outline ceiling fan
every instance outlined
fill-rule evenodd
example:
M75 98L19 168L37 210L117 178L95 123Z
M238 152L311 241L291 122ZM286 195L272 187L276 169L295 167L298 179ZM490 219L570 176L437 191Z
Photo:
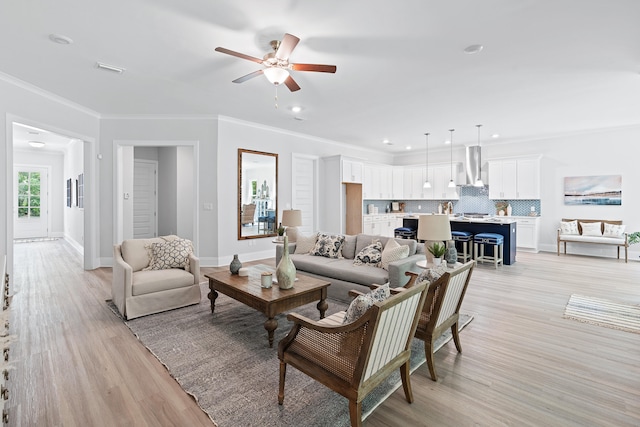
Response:
M233 80L234 83L241 83L262 74L274 85L285 84L291 92L297 91L301 88L290 75L289 70L335 73L337 68L335 65L308 64L292 63L289 62L289 57L300 40L299 38L293 35L286 33L281 41L273 40L269 43L274 50L266 54L262 59L237 52L221 47L217 47L215 51L234 56L261 64L266 67Z

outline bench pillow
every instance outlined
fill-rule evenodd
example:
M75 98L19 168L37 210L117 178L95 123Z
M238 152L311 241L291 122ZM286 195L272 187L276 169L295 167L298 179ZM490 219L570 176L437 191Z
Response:
M562 221L560 227L560 233L564 235L579 235L577 219L572 221Z
M604 225L604 231L603 236L608 237L622 237L624 234L625 229L626 225L618 225L606 223Z
M602 236L601 223L602 222L594 222L590 223L580 222L580 225L582 229L582 235L585 236Z

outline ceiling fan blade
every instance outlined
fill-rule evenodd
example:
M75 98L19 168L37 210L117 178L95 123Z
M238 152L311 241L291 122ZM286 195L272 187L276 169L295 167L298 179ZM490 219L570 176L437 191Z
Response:
M241 83L248 80L263 74L263 70L261 69L259 70L258 70L238 78L232 81L234 83Z
M299 38L290 34L286 33L283 38L275 54L275 57L282 60L287 60L294 49L300 40Z
M227 54L233 56L251 61L262 64L263 60L259 58L254 57L237 52L221 47L216 47L215 51Z
M293 78L289 75L289 76L284 82L284 83L288 88L292 93L301 89L299 85L295 82Z
M320 72L335 73L338 68L334 65L310 64L303 64L295 63L290 65L290 69L297 71L305 71Z

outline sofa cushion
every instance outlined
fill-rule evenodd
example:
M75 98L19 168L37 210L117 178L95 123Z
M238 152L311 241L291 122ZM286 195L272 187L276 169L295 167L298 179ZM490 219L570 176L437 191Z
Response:
M562 221L560 227L560 234L569 235L578 235L579 233L577 220L572 220L574 221Z
M360 265L369 265L377 267L380 267L382 254L382 245L378 240L362 249L356 256L354 260L353 264L357 266Z
M159 292L166 290L186 287L194 285L194 276L185 270L176 268L174 269L139 271L134 274L132 280L132 295L134 296Z
M356 252L356 248L357 236L353 235L346 235L345 240L341 248L341 253L343 258L350 259L355 259Z
M304 235L300 234L297 236L296 243L295 254L308 254L314 247L316 243L317 239L317 233L309 235Z
M388 272L384 269L368 265L354 266L352 260L346 259L333 259L322 257L293 254L291 258L297 270L303 273L306 272L329 278L338 279L342 281L354 283L367 286L373 284L382 284L387 283L389 279Z
M344 243L345 237L344 235L333 234L323 233L319 233L318 238L314 247L311 251L310 254L315 256L319 256L331 258L340 258L342 244Z
M159 270L175 268L179 268L188 269L189 260L189 256L193 251L193 245L191 241L179 238L174 240L160 243L155 242L150 244L150 259L149 266L142 270Z
M389 239L382 252L381 267L387 271L390 262L397 261L408 257L410 248L406 245L400 245L397 241L393 239Z
M584 222L580 222L580 225L582 229L582 235L585 236L602 236L602 227L601 222L594 222L588 223Z
M395 242L401 245L409 246L409 252L408 256L416 254L418 244L416 240L410 239L397 239L389 237L373 235L363 234L358 234L357 237L355 252L357 254L366 246L377 240L381 242L384 248L390 240L395 240Z
M152 243L161 243L166 241L162 238L158 237L159 238L143 239L127 239L122 242L121 249L123 260L132 268L133 272L139 271L149 266L150 259L149 250L146 246Z
M560 235L559 237L560 241L567 241L581 243L590 243L613 244L624 245L625 241L624 237L614 237L596 236L574 235Z

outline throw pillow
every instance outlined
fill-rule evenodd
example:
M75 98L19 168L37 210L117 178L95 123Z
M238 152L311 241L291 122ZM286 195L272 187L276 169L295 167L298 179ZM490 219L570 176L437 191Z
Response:
M417 284L421 284L426 281L429 285L439 279L446 271L446 267L442 263L441 265L423 270L417 278L416 281Z
M580 222L580 225L582 229L582 235L585 236L602 236L601 226L601 222L597 222L589 223Z
M604 231L603 236L610 237L622 237L624 234L625 229L626 225L618 225L606 223L604 225Z
M409 246L399 244L393 239L389 239L387 243L382 252L381 267L386 270L388 270L389 263L395 261L407 258L410 250Z
M327 257L328 258L339 258L341 251L340 252L341 247L344 242L345 238L343 235L334 235L323 233L319 233L317 240L314 246L310 253L311 255Z
M561 234L570 235L579 235L577 220L573 220L575 221L563 221L561 222L560 231Z
M314 247L316 243L317 239L317 233L310 235L306 235L298 234L296 242L295 254L308 254Z
M354 299L346 310L343 324L351 323L360 317L377 302L383 301L389 297L390 293L388 284L379 287L366 294L360 295Z
M357 266L361 265L369 265L377 267L380 267L382 256L382 245L378 240L362 249L356 256L352 264Z
M175 239L175 240L162 243L152 243L149 247L151 256L149 266L142 270L158 270L176 268L181 268L188 269L189 265L189 256L193 251L193 245L191 241L184 239Z

